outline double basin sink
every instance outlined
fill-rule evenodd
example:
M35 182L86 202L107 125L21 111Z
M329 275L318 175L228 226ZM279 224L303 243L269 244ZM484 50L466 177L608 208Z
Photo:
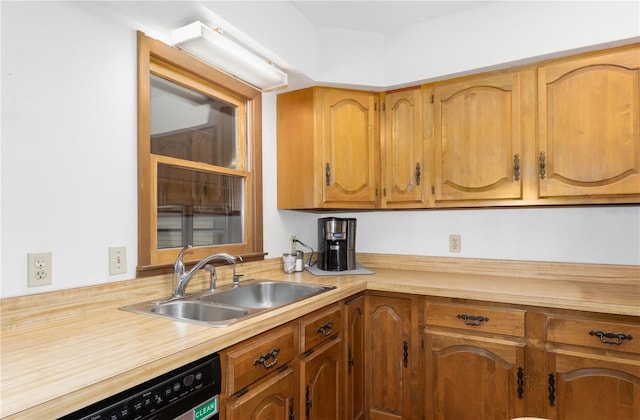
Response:
M237 287L230 286L213 291L208 291L179 298L172 298L160 301L148 301L125 306L119 309L133 312L215 327L225 327L252 316L326 292L336 288L332 286L327 286L289 282L254 279L241 282Z

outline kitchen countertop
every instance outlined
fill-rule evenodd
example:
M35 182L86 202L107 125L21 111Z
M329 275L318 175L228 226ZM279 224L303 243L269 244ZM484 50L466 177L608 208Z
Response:
M517 273L512 275L476 267L467 273L462 266L458 272L444 272L441 265L406 259L395 262L411 269L389 268L374 257L358 261L375 271L374 275L314 276L308 273L282 274L277 262L262 263L269 267L248 275L255 277L337 286L335 289L315 297L267 312L225 328L214 328L117 310L122 305L163 296L158 290L157 282L132 280L121 284L98 287L100 297L84 298L91 289L55 292L59 307L45 302L48 294L3 300L1 356L1 418L51 418L63 415L208 354L222 349L364 290L372 290L478 300L524 305L640 316L640 269L636 267L599 266L597 271L587 265L576 275L566 274L576 267L571 267L556 276L549 275L547 265L536 264L537 272L530 274ZM32 306L40 306L37 316L30 312ZM170 285L164 277L161 282L165 289ZM75 308L69 308L69 301L75 302ZM30 314L21 318L20 311Z

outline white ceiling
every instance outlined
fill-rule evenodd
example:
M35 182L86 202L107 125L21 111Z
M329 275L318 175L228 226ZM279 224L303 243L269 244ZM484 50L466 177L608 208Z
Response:
M477 0L465 1L452 0L446 1L429 0L397 1L367 1L363 0L355 1L327 0L323 1L290 1L296 8L316 26L324 26L370 32L389 32L402 27L461 12L470 9L486 5L496 1L481 1Z

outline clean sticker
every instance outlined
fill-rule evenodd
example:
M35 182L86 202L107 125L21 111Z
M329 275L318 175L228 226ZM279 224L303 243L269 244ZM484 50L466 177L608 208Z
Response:
M205 420L218 413L218 396L215 397L201 405L193 410L193 420Z

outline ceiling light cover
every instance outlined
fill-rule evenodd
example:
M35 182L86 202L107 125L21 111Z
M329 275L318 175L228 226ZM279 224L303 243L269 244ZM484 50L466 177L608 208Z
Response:
M287 86L287 74L277 68L199 21L193 23L173 31L172 38L173 45L178 47L203 61L252 85L262 90L267 91Z

